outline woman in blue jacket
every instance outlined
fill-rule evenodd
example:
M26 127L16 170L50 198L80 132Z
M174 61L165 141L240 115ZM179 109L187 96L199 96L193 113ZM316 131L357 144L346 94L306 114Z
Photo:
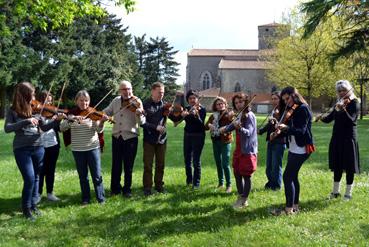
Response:
M281 96L287 107L285 115L277 129L272 135L278 135L282 132L285 132L287 136L289 150L287 164L283 176L284 187L285 189L286 205L284 209L273 210L272 214L276 215L297 213L299 210L299 204L300 186L298 178L298 173L301 167L315 149L311 130L312 114L307 103L294 87L286 87L281 92Z

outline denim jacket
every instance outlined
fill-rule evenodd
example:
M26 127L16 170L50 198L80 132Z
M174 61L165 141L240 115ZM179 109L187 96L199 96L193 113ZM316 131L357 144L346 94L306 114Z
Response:
M251 112L246 113L249 115L242 122L242 127L238 130L240 135L241 141L241 152L244 154L257 154L258 150L257 130L256 123L256 118L253 112L249 111ZM229 132L235 130L235 128L233 124L229 124L226 128L226 132Z

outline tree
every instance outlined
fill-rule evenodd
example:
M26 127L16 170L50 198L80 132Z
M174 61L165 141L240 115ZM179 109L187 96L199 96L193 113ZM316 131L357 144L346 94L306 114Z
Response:
M54 29L72 24L74 20L83 16L89 15L101 17L101 16L106 15L106 11L101 6L101 1L91 0L62 0L64 1L46 0L31 1L27 0L0 0L0 32L1 36L5 35L9 36L12 32L12 26L7 25L7 20L12 19L16 19L20 21L29 21L34 26L40 28L45 31L48 27ZM135 0L106 0L106 2L111 2L119 5L123 5L126 9L128 13L134 10Z
M179 74L177 72L179 63L175 61L174 56L178 51L173 51L173 47L170 46L168 41L164 38L150 38L150 42L145 40L145 34L141 37L135 37L135 51L138 61L139 70L144 78L144 87L148 93L151 86L153 82L160 81L165 85L166 89L166 93L165 95L166 99L172 99L174 96L176 91L179 87L175 82L176 78Z
M367 55L368 54L369 30L369 2L365 0L333 0L329 1L315 0L310 1L302 4L302 12L306 13L308 18L306 20L304 26L304 38L308 38L317 30L318 26L325 22L335 15L337 17L343 22L339 29L335 30L337 33L336 41L339 42L340 46L337 50L332 53L332 58L335 62L339 57L348 56L356 52L362 52Z
M0 117L4 117L4 110L6 103L6 96L11 86L20 81L25 80L35 83L40 79L43 81L52 81L52 78L45 78L42 76L59 76L51 74L50 70L55 69L49 66L48 54L44 54L45 49L38 53L24 45L24 36L36 30L39 32L51 33L51 30L62 30L77 19L87 15L100 17L107 16L106 12L101 6L100 1L90 0L66 0L62 1L46 0L31 1L25 0L0 0L0 56L1 60L0 65ZM124 5L128 12L133 11L135 0L106 0L106 1ZM71 70L70 63L64 62L60 70L62 74L66 74ZM68 56L64 56L60 61L69 60Z
M369 59L367 55L362 52L356 52L351 55L349 60L350 64L349 69L351 73L351 77L353 82L356 81L358 82L360 90L358 94L359 94L360 100L360 119L363 119L364 111L364 104L366 100L366 92L365 87L369 81Z
M135 77L137 72L136 59L134 53L132 52L133 48L130 44L131 36L125 33L128 31L120 24L120 20L112 16L102 16L97 20L93 17L86 16L75 20L74 25L62 30L49 30L46 33L39 29L29 33L24 37L24 42L29 49L39 55L39 61L31 66L31 71L36 74L41 74L38 78L41 87L48 88L53 82L55 91L59 93L64 81L68 81L69 84L65 91L65 98L72 102L77 91L84 89L88 90L92 99L91 101L92 105L96 104L104 95L112 89L115 89L119 81L123 79L130 80ZM115 94L111 94L102 104L102 106L108 102ZM43 61L46 63L46 67L38 67L36 66Z
M341 74L345 70L339 69L340 63L333 67L329 64L328 53L333 49L334 45L331 41L330 32L327 31L332 29L332 23L319 27L313 35L306 39L301 39L303 31L300 25L304 17L292 12L288 25L291 29L291 35L279 42L276 49L267 58L270 69L267 73L269 80L276 83L280 86L284 86L291 85L297 88L308 97L309 104L312 105L312 97L320 96L324 92L328 95L334 95L334 88L333 84L336 80L341 78Z

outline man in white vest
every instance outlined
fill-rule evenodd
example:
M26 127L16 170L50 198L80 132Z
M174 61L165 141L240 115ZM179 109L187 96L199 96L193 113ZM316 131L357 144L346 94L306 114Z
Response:
M120 96L117 96L104 111L109 116L113 116L115 123L112 132L112 160L111 183L111 195L117 195L122 193L124 197L129 198L132 196L131 191L133 167L137 151L139 128L140 124L144 122L145 118L143 115L142 101L137 97L133 95L132 84L128 81L122 81L119 86ZM124 176L124 186L122 187L120 182L122 173L122 164L123 162Z

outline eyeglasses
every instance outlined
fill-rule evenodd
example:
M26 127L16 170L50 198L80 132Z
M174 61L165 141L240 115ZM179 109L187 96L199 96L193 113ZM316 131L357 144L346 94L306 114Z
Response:
M119 91L127 91L133 89L131 88L120 88Z
M224 105L226 103L222 102L220 102L215 105Z

